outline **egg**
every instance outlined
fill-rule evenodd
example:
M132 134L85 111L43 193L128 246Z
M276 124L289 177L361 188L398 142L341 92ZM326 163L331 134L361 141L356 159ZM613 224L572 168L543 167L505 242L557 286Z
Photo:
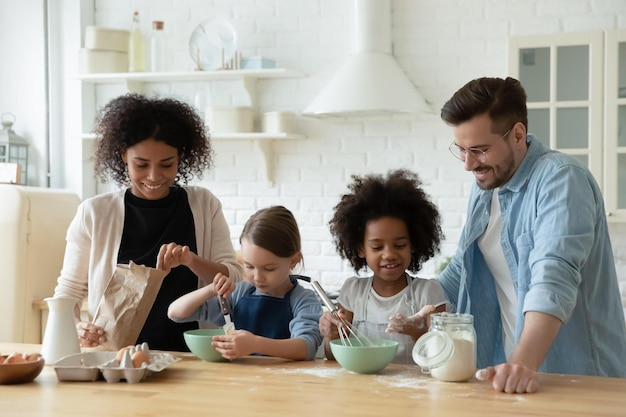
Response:
M15 364L22 363L26 362L21 353L15 352L6 357L4 364Z
M144 352L140 350L138 350L132 355L132 359L133 367L135 368L139 368L141 367L143 363L149 364L150 360L149 355Z
M38 360L42 355L38 353L26 352L22 355L24 359L24 360L28 362L33 362Z
M127 349L128 348L123 348L119 350L116 355L116 359L119 363L122 360L124 353Z
M129 345L129 346L124 347L119 350L116 355L116 360L119 362L121 362L125 352L130 349L135 347L133 345Z

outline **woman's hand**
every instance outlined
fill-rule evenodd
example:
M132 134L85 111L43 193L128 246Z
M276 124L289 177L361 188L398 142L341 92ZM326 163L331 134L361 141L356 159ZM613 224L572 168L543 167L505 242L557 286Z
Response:
M79 322L76 326L77 331L80 344L81 347L97 347L103 343L107 340L104 334L104 330L100 327L88 322Z
M188 246L182 246L172 242L171 243L162 245L157 256L156 268L168 272L172 269L181 265L190 266L194 258L195 254L191 252Z

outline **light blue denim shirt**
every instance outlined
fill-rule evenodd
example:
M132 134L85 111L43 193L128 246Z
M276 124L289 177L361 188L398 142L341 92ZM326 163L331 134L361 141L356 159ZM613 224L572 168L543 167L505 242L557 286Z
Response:
M539 311L558 317L563 323L539 371L555 373L626 377L626 330L602 195L597 184L589 171L571 156L548 149L534 135L527 135L528 152L514 175L498 192L502 218L501 243L513 281L518 301L515 335L517 341L524 325L524 312ZM503 346L500 311L493 277L477 244L477 240L489 223L492 190L482 190L474 183L468 205L467 218L455 256L439 277L447 298L456 306L456 311L473 314L477 337L477 365L481 367L506 362Z

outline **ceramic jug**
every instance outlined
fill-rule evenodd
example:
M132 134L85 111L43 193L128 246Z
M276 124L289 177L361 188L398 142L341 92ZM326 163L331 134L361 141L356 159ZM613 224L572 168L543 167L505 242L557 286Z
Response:
M80 353L80 346L74 316L74 308L77 302L75 298L55 297L50 297L43 300L47 302L49 310L47 322L43 340L41 353L45 360L45 364L53 364L62 357L76 353Z

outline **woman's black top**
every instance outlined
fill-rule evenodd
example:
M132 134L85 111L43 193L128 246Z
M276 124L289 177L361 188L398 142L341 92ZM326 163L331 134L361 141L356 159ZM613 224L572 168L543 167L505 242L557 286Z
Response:
M179 187L171 187L168 196L159 200L146 200L135 196L127 189L125 196L125 216L123 233L118 256L118 263L128 264L131 260L137 264L155 268L158 253L162 244L174 242L180 245L187 245L193 253L197 253L195 226L186 191ZM198 328L198 322L176 323L167 318L167 309L175 299L198 288L198 277L187 267L182 265L172 269L165 278L154 303L136 343L147 342L152 350L189 351L184 341L183 331Z

